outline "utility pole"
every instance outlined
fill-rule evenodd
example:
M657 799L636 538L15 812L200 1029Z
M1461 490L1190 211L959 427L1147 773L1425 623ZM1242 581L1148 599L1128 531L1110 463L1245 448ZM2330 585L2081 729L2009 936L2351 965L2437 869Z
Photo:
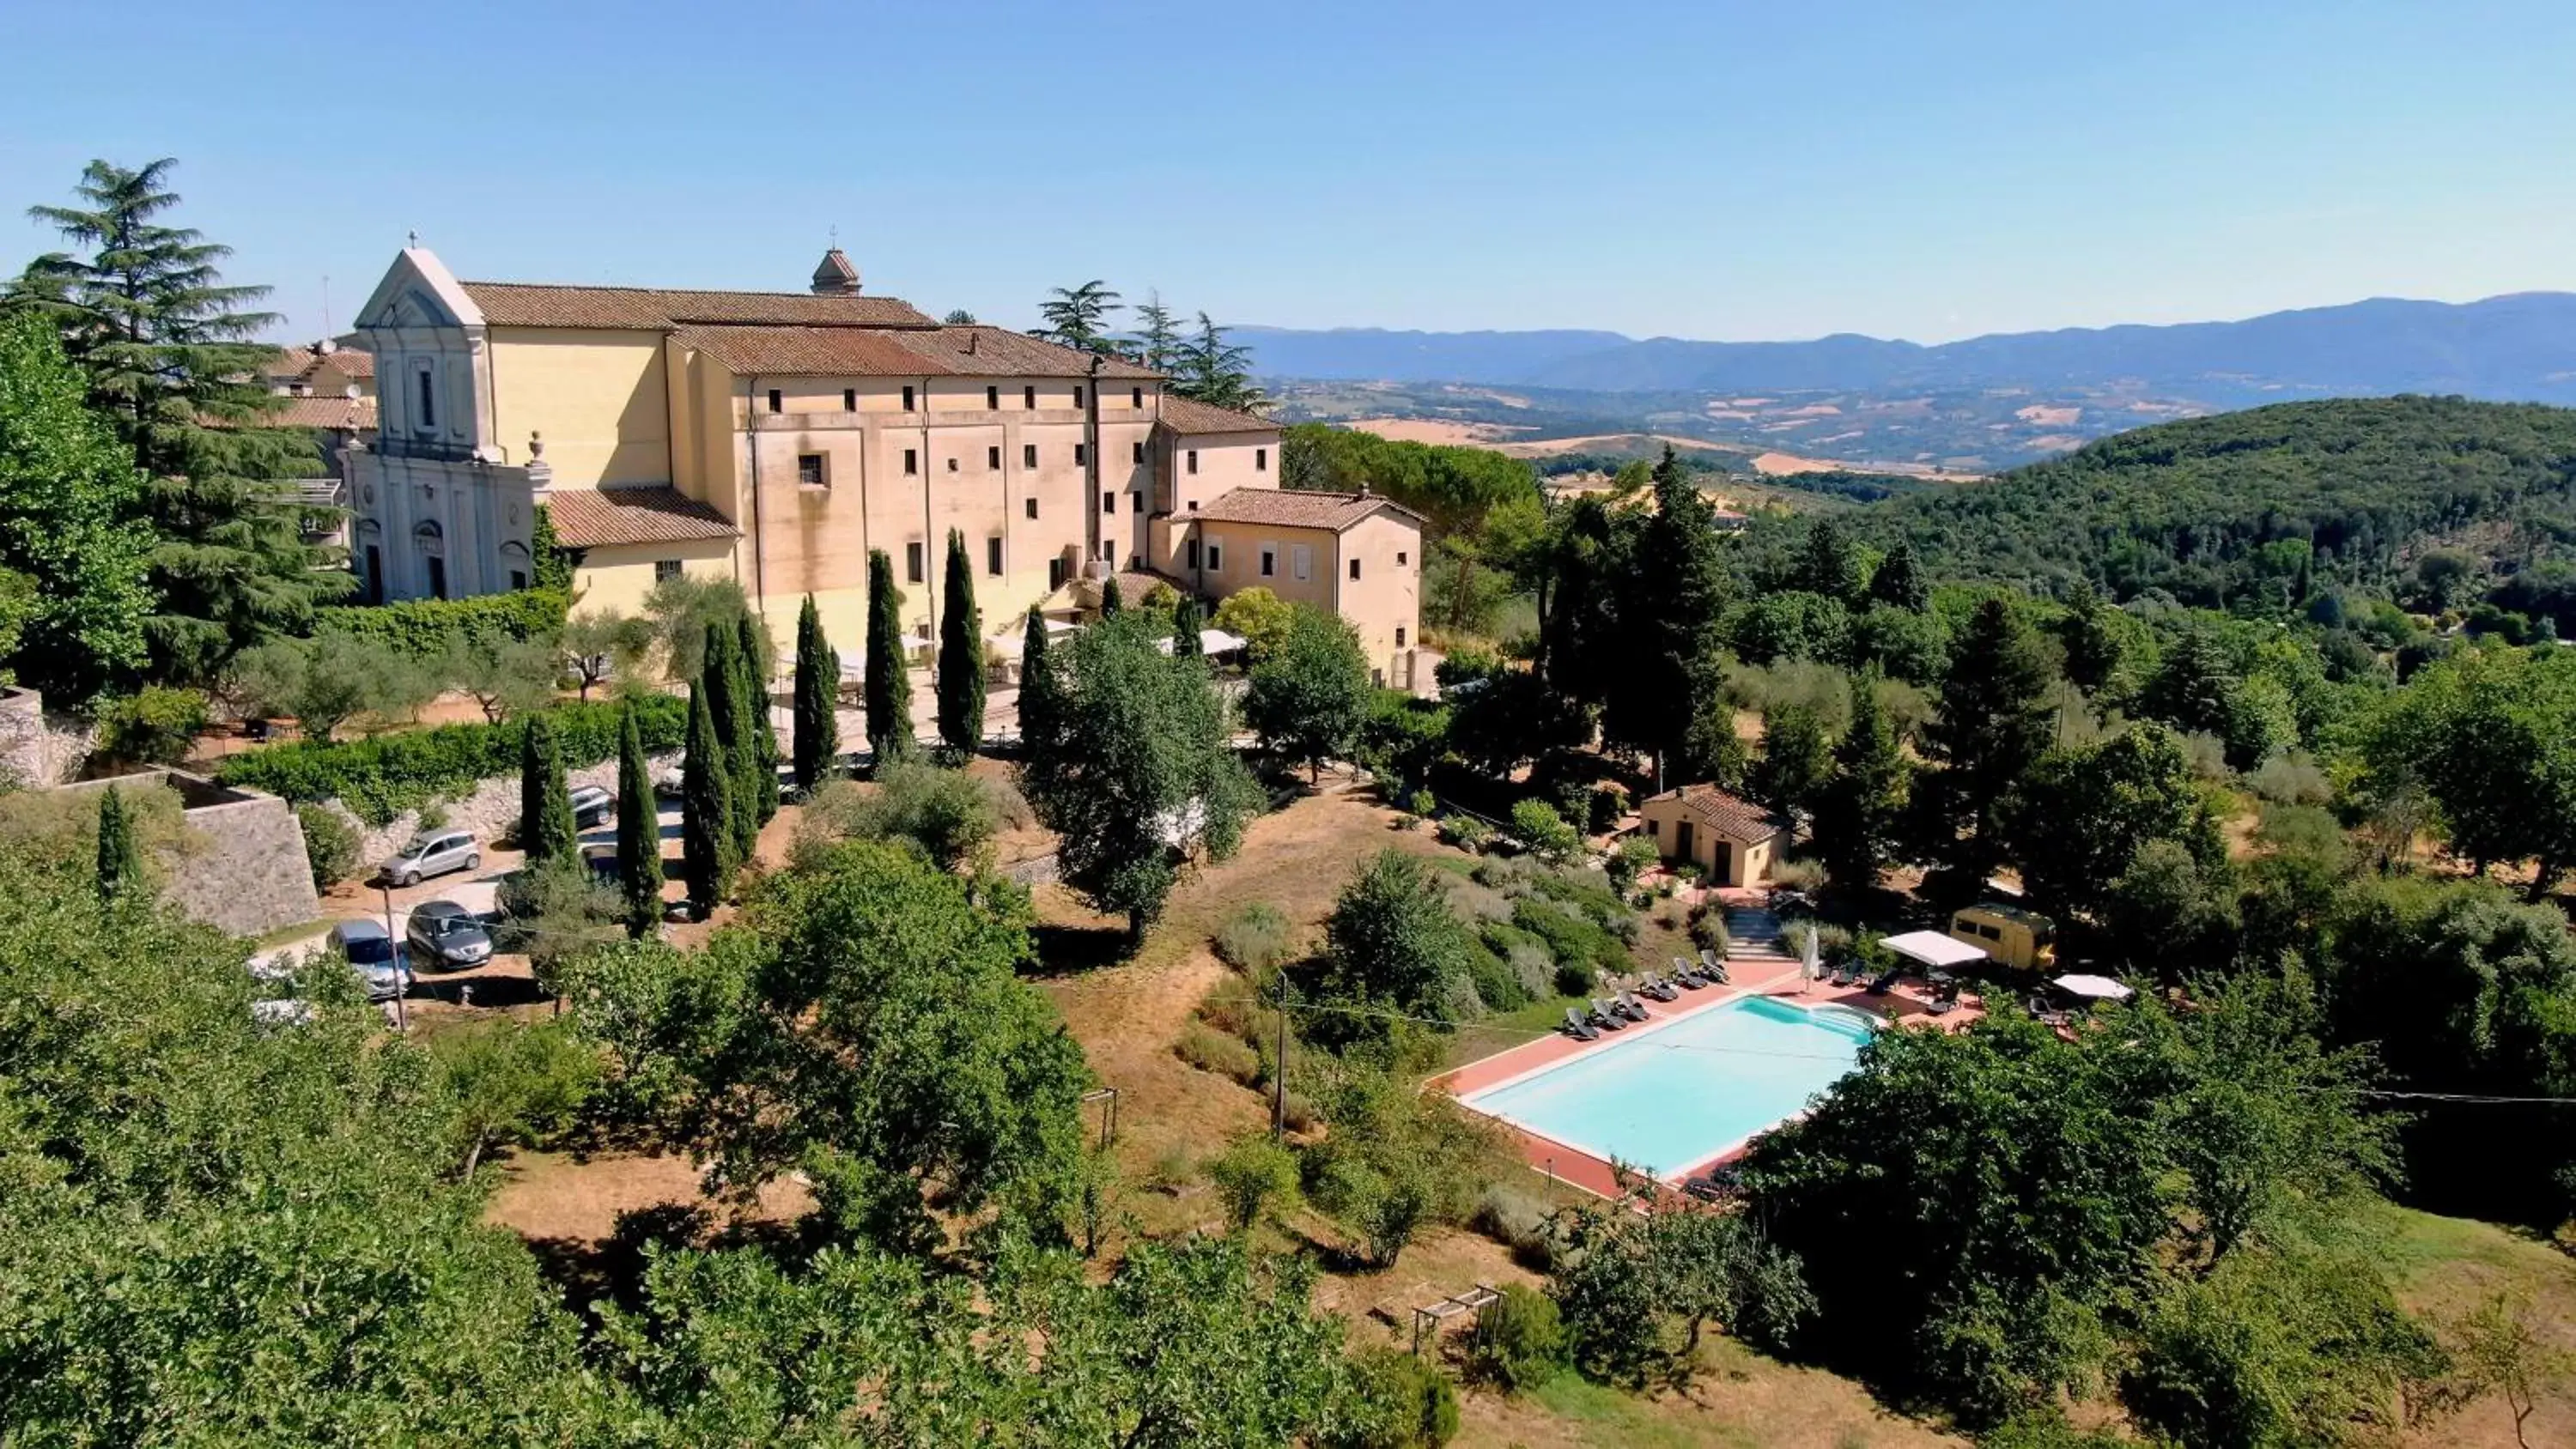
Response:
M1280 1002L1273 1090L1273 1141L1284 1140L1285 1124L1285 1080L1287 1073L1290 1035L1289 1030L1289 1007L1292 997L1291 985L1283 973L1278 979Z

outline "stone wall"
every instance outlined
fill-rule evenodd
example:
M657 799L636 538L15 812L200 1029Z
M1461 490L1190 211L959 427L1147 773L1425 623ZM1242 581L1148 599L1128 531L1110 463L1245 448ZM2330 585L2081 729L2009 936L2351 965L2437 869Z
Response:
M70 779L94 749L95 729L61 717L47 718L41 695L33 690L0 686L0 783L23 788L45 788Z
M514 775L485 780L466 798L445 804L446 828L471 830L487 848L515 835L519 811L519 779ZM420 832L419 812L405 811L383 827L368 827L335 800L326 807L338 811L359 834L362 869L370 871ZM617 787L618 763L612 759L593 766L566 770L567 789L593 784L614 792ZM677 751L648 757L649 772L657 780L678 769L682 756Z
M63 795L95 794L111 785L147 784L173 789L180 797L186 839L159 857L163 896L189 917L237 936L255 936L320 917L320 903L312 882L299 823L287 801L258 791L219 786L204 778L162 769L61 787Z

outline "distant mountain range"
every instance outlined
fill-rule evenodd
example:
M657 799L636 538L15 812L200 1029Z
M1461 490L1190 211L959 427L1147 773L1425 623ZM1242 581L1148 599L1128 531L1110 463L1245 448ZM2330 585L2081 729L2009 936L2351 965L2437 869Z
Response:
M1263 376L1286 378L1474 383L1599 392L1757 392L1767 390L1941 391L1962 388L2129 389L2229 406L2294 396L2424 393L2576 404L2576 294L2532 291L2463 304L2387 299L2275 313L2239 321L1996 334L1931 346L1844 333L1804 342L1709 342L1581 330L1442 333L1356 329L1302 330L1247 326L1238 331Z

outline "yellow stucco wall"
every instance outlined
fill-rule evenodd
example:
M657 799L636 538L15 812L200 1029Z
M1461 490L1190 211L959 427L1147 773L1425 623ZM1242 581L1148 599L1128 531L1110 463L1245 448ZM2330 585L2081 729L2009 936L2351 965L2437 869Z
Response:
M1712 883L1736 886L1756 885L1768 879L1776 838L1746 845L1731 841L1688 812L1680 800L1648 801L1641 809L1641 826L1667 860L1680 859L1676 825L1686 819L1693 826L1689 859L1706 871Z
M717 539L682 543L608 546L589 549L574 572L575 612L610 611L633 615L642 614L644 599L654 585L657 561L678 560L685 574L699 578L720 578L734 576L736 540Z
M1382 683L1405 688L1419 683L1405 680L1405 655L1418 644L1420 529L1407 518L1382 510L1343 533L1333 575L1341 613L1360 634L1363 647ZM1360 565L1360 578L1350 578L1352 562Z
M557 488L667 482L673 477L668 398L662 342L657 334L632 331L515 328L494 328L489 345L495 441L514 464L527 462L530 432L540 433Z

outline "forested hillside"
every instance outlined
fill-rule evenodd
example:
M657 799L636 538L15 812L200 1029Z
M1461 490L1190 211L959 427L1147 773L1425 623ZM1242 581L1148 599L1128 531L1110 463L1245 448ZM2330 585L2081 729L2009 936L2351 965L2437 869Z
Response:
M1849 529L1883 546L1906 537L1936 576L2050 587L2085 579L2122 598L2161 588L2188 604L2230 608L2252 592L2291 603L2323 584L2380 588L2395 585L2429 548L2448 542L2465 546L2479 563L2523 564L2550 542L2576 539L2576 410L2421 397L2295 403L2144 428L2098 441L2062 459L2021 468L1983 485L1913 494L1846 517Z

